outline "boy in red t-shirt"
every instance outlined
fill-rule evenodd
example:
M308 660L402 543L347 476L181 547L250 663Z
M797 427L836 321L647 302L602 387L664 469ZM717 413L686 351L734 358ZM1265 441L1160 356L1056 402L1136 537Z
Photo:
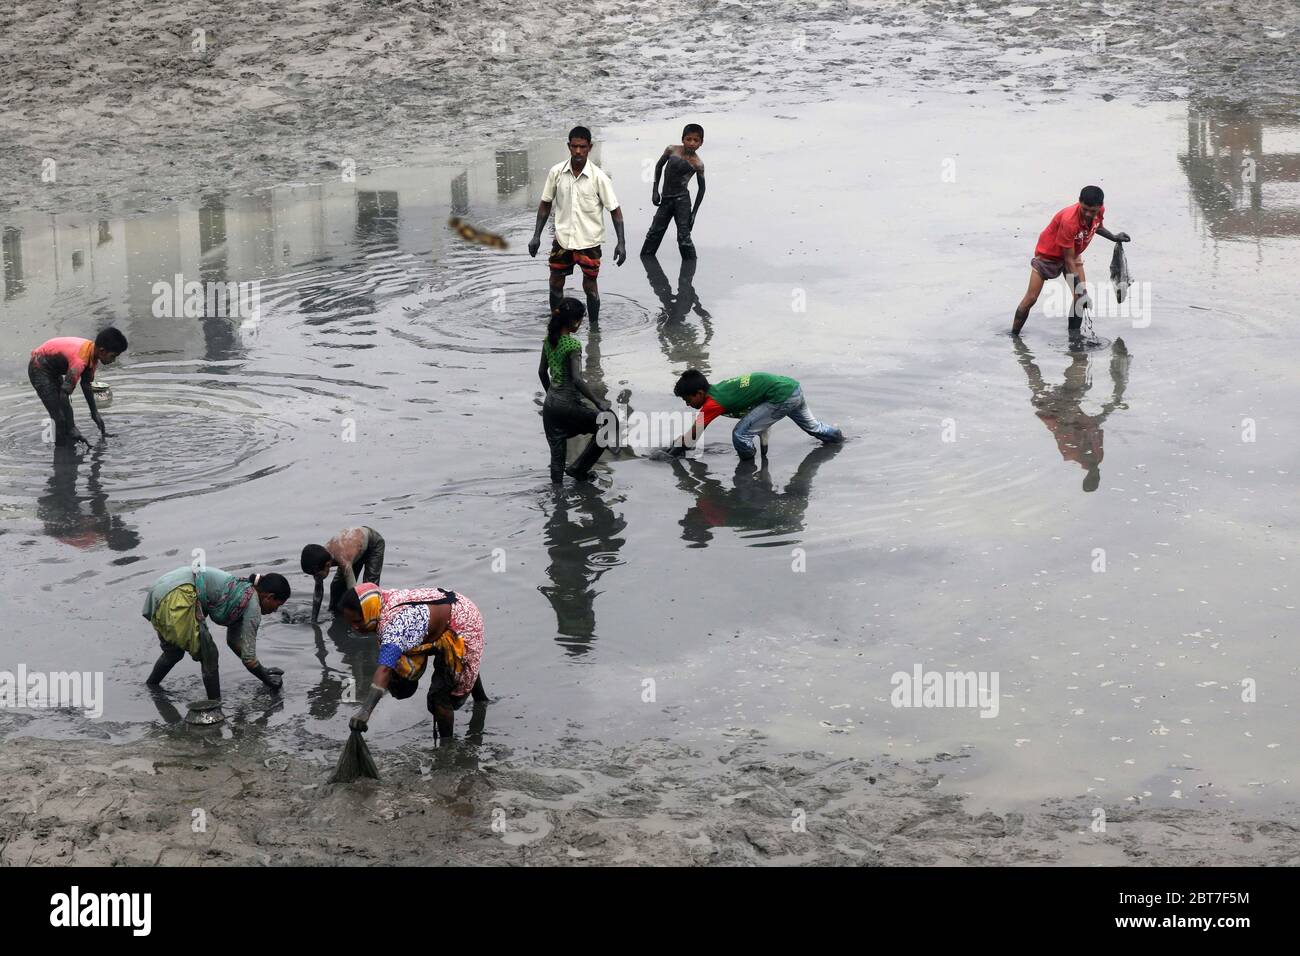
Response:
M1045 281L1064 276L1073 298L1068 324L1070 338L1078 338L1084 310L1092 305L1083 286L1086 280L1081 257L1095 233L1114 242L1130 242L1128 233L1113 234L1102 226L1104 215L1104 194L1099 186L1086 186L1081 190L1078 203L1058 211L1039 237L1031 263L1031 272L1028 289L1016 310L1013 321L1012 334L1018 336L1042 290Z
M32 351L29 366L29 380L55 426L55 445L60 446L83 443L89 447L89 442L76 428L69 396L79 382L92 417L103 437L113 437L106 430L95 401L92 384L99 363L112 364L127 347L127 339L118 329L110 327L101 331L93 341L74 337L62 337L50 339Z

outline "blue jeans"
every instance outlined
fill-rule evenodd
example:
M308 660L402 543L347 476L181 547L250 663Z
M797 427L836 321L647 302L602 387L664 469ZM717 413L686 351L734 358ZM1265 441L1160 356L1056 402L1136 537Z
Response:
M840 442L844 439L840 429L819 422L812 416L800 387L796 387L789 397L782 403L764 402L754 407L736 425L732 434L733 445L741 459L751 459L755 457L754 435L761 435L763 447L767 446L766 433L771 425L783 418L789 418L808 434L826 443Z

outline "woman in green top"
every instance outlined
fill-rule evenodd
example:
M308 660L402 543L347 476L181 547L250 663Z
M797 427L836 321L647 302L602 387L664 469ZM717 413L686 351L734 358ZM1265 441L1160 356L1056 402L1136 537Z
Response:
M554 483L562 482L564 472L577 480L590 480L590 470L607 446L602 443L601 414L610 412L611 406L594 395L580 375L581 342L572 334L580 328L586 310L579 300L566 296L551 318L541 352L538 373L546 392L543 407L543 426L551 452L550 475ZM592 439L571 466L565 470L567 439L590 434ZM609 416L610 425L614 425L613 417Z
M146 683L156 687L186 653L201 662L204 686L210 700L219 700L221 695L216 644L208 631L207 620L227 628L227 645L239 655L246 669L274 691L282 686L282 669L263 667L256 656L256 639L262 615L274 612L289 598L290 590L287 580L279 574L250 575L246 580L216 568L185 566L162 575L147 592L141 614L154 626L162 651Z

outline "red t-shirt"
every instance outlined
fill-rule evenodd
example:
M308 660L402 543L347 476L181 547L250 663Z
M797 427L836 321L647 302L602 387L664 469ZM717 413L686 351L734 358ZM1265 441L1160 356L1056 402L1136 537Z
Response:
M1104 213L1104 204L1085 228L1081 220L1080 203L1076 203L1057 212L1039 237L1034 255L1058 259L1063 258L1064 250L1072 245L1075 257L1081 255L1087 247L1098 229L1102 224Z
M61 337L51 339L34 349L31 354L33 358L44 358L61 357L67 361L68 373L73 384L77 384L84 374L87 380L93 380L97 365L95 357L95 343L91 340L74 337Z

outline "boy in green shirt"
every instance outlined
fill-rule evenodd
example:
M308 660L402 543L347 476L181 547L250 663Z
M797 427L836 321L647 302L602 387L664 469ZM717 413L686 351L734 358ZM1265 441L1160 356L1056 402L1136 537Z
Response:
M756 454L754 437L761 434L763 455L767 455L766 431L778 420L788 417L807 433L827 444L843 442L843 435L839 428L816 421L809 410L799 382L791 378L764 372L752 372L711 385L702 372L691 368L681 376L674 389L674 394L700 413L691 429L673 444L672 453L681 456L697 441L710 422L721 415L740 419L732 434L733 445L741 459L752 460Z

